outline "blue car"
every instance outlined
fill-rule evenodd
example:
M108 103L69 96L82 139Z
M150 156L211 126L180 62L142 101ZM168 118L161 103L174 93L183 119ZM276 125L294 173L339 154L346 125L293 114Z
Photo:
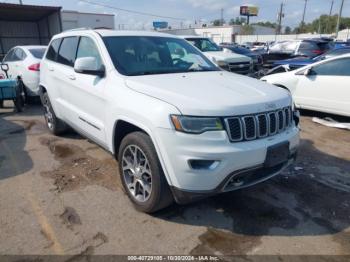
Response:
M350 46L345 46L347 47L338 47L337 49L333 49L321 55L314 58L308 58L298 57L290 59L276 61L273 65L275 67L283 65L288 65L291 71L311 64L316 62L336 56L345 54L350 53Z

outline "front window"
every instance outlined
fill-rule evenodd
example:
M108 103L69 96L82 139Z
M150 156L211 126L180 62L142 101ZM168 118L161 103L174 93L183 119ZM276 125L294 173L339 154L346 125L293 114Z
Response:
M157 74L179 73L188 72L216 71L220 70L196 49L184 40L175 38L142 36L115 36L111 37L103 37L104 41L110 56L117 70L122 74L130 76Z
M186 38L186 40L190 42L193 45L199 49L203 52L216 51L222 51L222 49L212 41L210 39L204 38Z

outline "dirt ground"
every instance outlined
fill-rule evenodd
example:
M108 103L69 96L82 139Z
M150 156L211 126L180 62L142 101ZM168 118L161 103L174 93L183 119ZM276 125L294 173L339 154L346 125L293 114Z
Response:
M0 109L0 254L67 254L71 255L80 254L164 254L267 255L350 255L350 131L328 128L311 122L312 113L302 117L301 145L297 163L282 174L262 184L243 190L220 195L186 206L174 205L153 215L136 212L121 189L115 158L93 143L72 132L62 137L54 137L47 132L40 106L32 106L23 113L14 115L11 108Z

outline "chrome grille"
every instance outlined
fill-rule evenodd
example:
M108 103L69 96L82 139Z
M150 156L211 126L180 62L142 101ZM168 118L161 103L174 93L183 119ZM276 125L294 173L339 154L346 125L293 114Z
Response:
M252 140L266 137L274 135L283 131L292 125L292 111L290 107L288 107L275 111L244 116L227 118L225 120L226 127L228 131L229 137L232 142L237 142L247 140Z

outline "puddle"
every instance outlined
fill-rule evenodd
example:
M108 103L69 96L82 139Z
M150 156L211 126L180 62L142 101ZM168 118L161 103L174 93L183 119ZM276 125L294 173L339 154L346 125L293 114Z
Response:
M15 129L9 131L8 134L11 135L18 134L27 133L31 135L36 134L40 134L44 133L48 131L46 125L40 121L34 120L13 120L13 122L19 122L21 125L22 126Z
M205 233L198 238L202 243L191 251L191 255L208 255L212 254L221 255L239 255L246 254L256 246L260 245L260 237L240 235L211 228L208 228L206 233Z
M112 156L102 159L96 159L91 156L86 154L86 151L77 146L69 144L64 144L56 138L48 138L44 137L40 139L41 144L47 146L52 154L53 154L55 159L62 164L56 169L52 171L42 173L42 176L54 179L55 191L60 192L70 191L73 190L90 185L99 185L111 190L115 190L120 187L117 162Z

